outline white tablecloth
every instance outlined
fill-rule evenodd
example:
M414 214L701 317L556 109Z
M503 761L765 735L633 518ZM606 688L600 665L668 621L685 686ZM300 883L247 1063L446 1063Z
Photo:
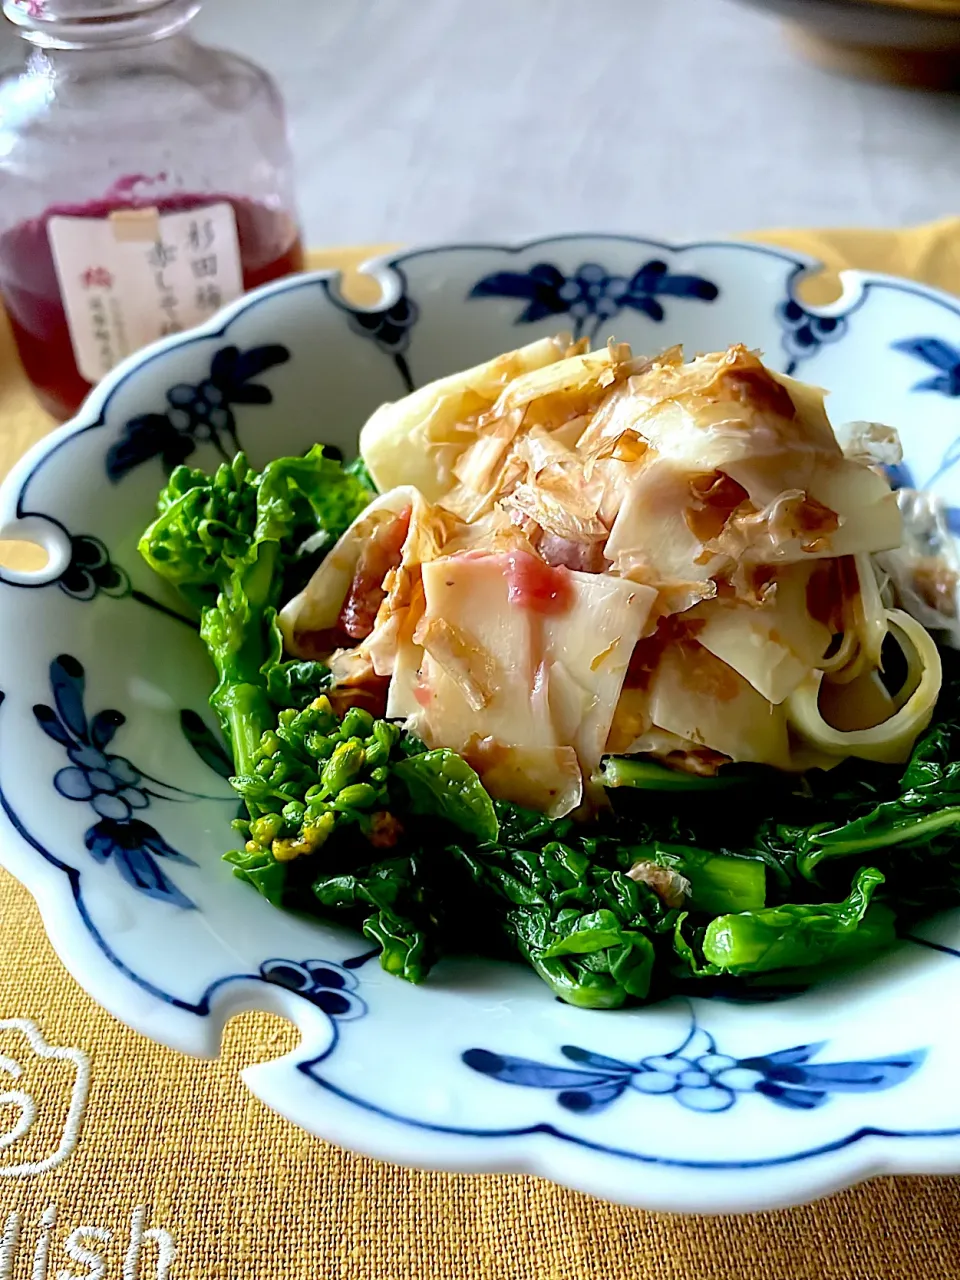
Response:
M197 32L265 61L283 82L294 126L302 210L310 244L490 237L518 238L574 229L641 231L681 237L775 225L899 225L960 212L960 97L838 79L802 62L787 45L777 22L725 0L209 0L196 23Z

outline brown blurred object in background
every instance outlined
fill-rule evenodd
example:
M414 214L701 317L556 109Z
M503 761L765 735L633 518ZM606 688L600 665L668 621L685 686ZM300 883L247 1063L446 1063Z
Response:
M748 5L778 14L787 20L790 41L801 53L828 69L852 75L933 88L960 88L960 0L744 0Z

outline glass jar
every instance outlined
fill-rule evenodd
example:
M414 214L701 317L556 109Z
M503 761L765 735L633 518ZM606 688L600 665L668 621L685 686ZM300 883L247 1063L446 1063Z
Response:
M18 25L27 44L25 65L0 79L0 295L8 313L25 370L44 406L60 420L73 414L91 386L124 356L148 342L201 321L242 292L302 268L303 254L296 218L283 105L276 86L263 70L239 57L199 45L184 30L200 7L199 0L4 0L4 15Z

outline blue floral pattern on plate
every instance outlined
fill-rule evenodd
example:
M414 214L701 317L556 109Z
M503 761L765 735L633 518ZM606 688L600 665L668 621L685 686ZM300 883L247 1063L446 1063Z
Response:
M100 592L119 599L131 592L129 578L125 571L111 560L109 552L103 541L89 533L71 536L71 556L69 564L58 580L59 588L74 599L84 601L93 600Z
M892 344L892 349L920 360L937 372L913 384L913 391L932 391L950 397L960 397L960 349L938 338L926 336L898 341Z
M324 960L313 959L297 962L284 959L270 959L261 964L259 973L264 981L283 987L308 1000L333 1018L352 1019L362 1017L367 1011L366 1003L356 994L358 980L346 965L340 965Z
M132 599L197 631L199 626L196 618L189 617L132 585L129 574L112 556L109 549L102 539L90 533L72 534L59 520L46 516L48 524L59 533L69 546L69 555L66 565L57 576L36 581L21 577L9 577L0 566L0 584L28 590L56 586L73 601L90 603L104 596L117 600Z
M800 361L813 356L822 345L839 341L844 336L847 326L847 316L822 316L806 309L792 296L777 307L777 316L784 329L783 347L789 359L785 371L789 376L794 373Z
M221 742L199 714L191 709L185 709L180 712L180 724L182 733L199 758L214 772L228 780L235 772L233 761Z
M549 262L538 263L525 271L498 271L481 278L469 291L470 298L496 297L520 299L527 304L515 319L516 324L534 323L549 317L566 315L572 320L575 339L585 335L594 341L603 327L626 309L643 315L655 322L660 322L666 317L661 298L670 297L712 302L720 295L718 285L698 275L672 273L664 260L650 259L628 277L610 272L600 264L584 262L569 276Z
M185 461L201 443L210 443L225 461L240 449L234 407L241 405L270 405L274 399L270 388L253 380L268 370L290 360L289 348L272 342L243 351L235 346L224 346L213 355L208 376L196 384L175 384L166 391L167 408L165 412L138 415L126 421L121 438L109 448L106 458L107 474L116 482L147 460L158 456L168 471Z
M873 1092L892 1088L907 1079L924 1062L925 1049L880 1059L826 1063L810 1062L825 1046L825 1042L798 1046L767 1054L738 1059L719 1052L714 1037L693 1020L687 1037L679 1047L665 1054L647 1056L636 1062L622 1061L572 1045L561 1046L561 1054L576 1067L560 1067L474 1048L461 1055L465 1064L480 1073L507 1084L557 1091L557 1103L572 1113L587 1114L604 1110L629 1089L640 1094L672 1097L685 1109L700 1112L722 1112L731 1109L742 1094L757 1093L786 1108L808 1110L822 1106L834 1093Z
M84 845L97 863L113 862L123 879L142 894L188 910L196 905L172 882L159 865L157 858L195 867L194 860L173 848L153 826L133 815L149 807L152 799L211 799L162 783L139 770L124 756L106 750L126 718L118 711L106 708L88 720L84 707L85 676L83 666L70 655L60 655L50 665L50 681L55 708L39 703L32 708L35 720L46 735L66 750L70 764L60 769L52 781L57 792L67 800L89 804L99 819L84 835Z
M950 398L960 397L960 349L938 338L926 336L901 340L891 344L891 349L919 360L937 371L931 375L913 383L912 390L918 392L931 392ZM918 483L910 467L904 462L886 468L887 474L894 488L934 488L960 461L960 434L950 441L930 475ZM960 507L948 507L947 518L948 525L954 534L960 533Z
M415 385L406 356L410 343L412 329L419 317L419 307L403 290L393 303L381 309L369 310L350 308L340 303L342 309L346 311L350 328L360 336L371 339L380 351L392 358L407 392L413 391Z

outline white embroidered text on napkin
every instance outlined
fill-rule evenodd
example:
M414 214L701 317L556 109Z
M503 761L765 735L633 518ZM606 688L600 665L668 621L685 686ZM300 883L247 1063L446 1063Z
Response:
M0 1179L33 1177L53 1169L71 1154L77 1143L87 1099L89 1083L89 1062L86 1054L78 1048L53 1046L47 1043L36 1024L25 1018L0 1019Z
M62 1239L59 1229L57 1205L51 1202L42 1212L35 1232L31 1232L20 1211L12 1211L6 1217L0 1237L0 1280L13 1280L14 1275L27 1274L25 1268L29 1265L31 1280L105 1280L112 1276L120 1280L168 1280L177 1252L172 1234L164 1228L146 1227L146 1210L143 1205L133 1208L128 1232L121 1234L99 1225L76 1226ZM70 1261L81 1265L85 1270L65 1269L57 1264L62 1251ZM123 1249L122 1255L117 1257L117 1245Z

